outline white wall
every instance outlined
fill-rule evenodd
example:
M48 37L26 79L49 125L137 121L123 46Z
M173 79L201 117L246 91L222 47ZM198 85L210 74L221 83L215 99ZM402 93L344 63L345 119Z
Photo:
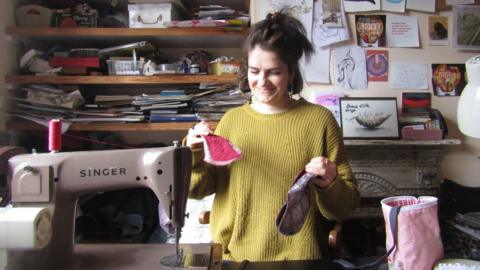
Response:
M462 145L458 146L447 146L445 150L445 155L441 163L441 173L443 177L453 180L461 184L469 186L480 186L480 152L480 139L468 138L461 134L458 129L456 118L456 113L458 97L438 97L433 95L430 82L430 91L432 94L432 107L440 110L443 115L446 119L449 130L448 138L456 138L462 140ZM461 52L452 48L450 40L450 46L431 46L427 45L427 17L429 13L411 12L410 10L409 15L418 16L421 41L421 48L389 48L389 59L390 63L394 62L415 63L463 63L471 57L480 53L480 52ZM346 91L345 94L352 97L372 96L379 97L397 97L397 104L401 107L401 95L402 91L390 89L389 82L370 82L367 90ZM315 84L309 86L302 94L305 98L310 99L316 93L320 91L333 90L333 85L325 85ZM453 33L452 11L437 13L441 15L449 16L449 36ZM349 20L352 30L354 22L354 14L349 14ZM354 41L341 44L346 45L354 44ZM407 92L426 92L417 90L409 91ZM431 67L429 67L429 74L431 74Z

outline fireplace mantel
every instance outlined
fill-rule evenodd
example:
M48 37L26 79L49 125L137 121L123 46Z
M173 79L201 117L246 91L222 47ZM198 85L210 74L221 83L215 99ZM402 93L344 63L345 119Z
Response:
M356 218L381 216L380 199L390 196L407 195L419 196L424 195L431 195L436 196L442 179L439 173L439 162L446 146L458 145L462 142L457 139L446 139L442 140L345 140L344 142L351 167L356 177L362 200L359 208L352 217Z

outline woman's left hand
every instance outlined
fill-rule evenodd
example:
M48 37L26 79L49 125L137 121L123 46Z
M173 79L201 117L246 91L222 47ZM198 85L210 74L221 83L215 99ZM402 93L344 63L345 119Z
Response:
M305 166L305 172L310 173L317 175L318 176L311 180L314 184L320 188L325 188L329 186L336 178L337 174L336 169L336 163L329 161L326 157L321 156L312 158L310 162Z

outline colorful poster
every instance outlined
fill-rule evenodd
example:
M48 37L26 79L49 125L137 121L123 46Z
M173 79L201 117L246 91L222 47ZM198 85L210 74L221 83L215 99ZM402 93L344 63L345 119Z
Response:
M388 50L366 50L366 57L367 77L368 81L388 81Z
M429 35L427 40L429 45L438 46L448 46L449 44L448 21L448 17L446 16L428 16L428 31Z
M461 93L466 84L465 79L465 64L432 64L432 85L435 96L460 96Z
M380 1L382 0L343 0L346 13L347 12L358 12L369 11L380 10Z
M364 47L385 47L385 25L386 15L355 15L355 27L357 35L357 45Z

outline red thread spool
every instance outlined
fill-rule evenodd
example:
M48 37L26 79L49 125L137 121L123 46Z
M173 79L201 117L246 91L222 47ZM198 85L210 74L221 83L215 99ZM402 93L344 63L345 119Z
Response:
M56 152L60 151L61 147L61 128L62 124L60 120L56 119L53 119L49 121L49 127L48 144L48 148L50 152Z

